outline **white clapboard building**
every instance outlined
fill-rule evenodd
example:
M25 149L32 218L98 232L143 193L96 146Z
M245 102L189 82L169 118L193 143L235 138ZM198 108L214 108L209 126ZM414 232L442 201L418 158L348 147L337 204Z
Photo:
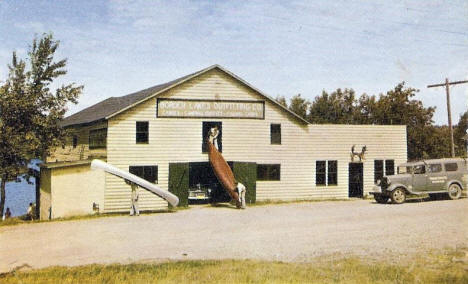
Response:
M74 132L66 146L56 149L41 168L41 183L40 196L41 218L54 218L80 214L87 214L97 211L106 213L128 211L130 204L130 188L122 179L90 169L90 161L96 157L117 167L134 173L178 195L182 205L187 204L188 189L200 185L209 186L217 182L210 169L204 142L209 129L217 124L221 132L218 142L222 154L231 166L237 179L246 185L248 202L271 200L345 199L352 197L364 197L379 176L394 173L397 164L407 161L406 125L358 125L310 124L250 84L219 65L215 65L178 79L121 97L111 97L66 118L62 125ZM149 193L142 191L140 203L141 210L156 210L168 208L167 202ZM359 155L365 146L366 150L362 156L352 154L352 146Z

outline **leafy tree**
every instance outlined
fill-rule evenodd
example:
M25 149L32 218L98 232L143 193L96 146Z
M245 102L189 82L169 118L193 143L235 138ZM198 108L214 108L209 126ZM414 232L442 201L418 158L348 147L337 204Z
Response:
M314 123L352 124L356 124L356 110L357 112L355 94L353 89L338 89L330 94L322 90L322 95L315 98L310 107L309 111L308 120Z
M432 158L433 154L428 147L431 137L435 130L430 130L433 122L432 119L435 109L434 107L424 108L422 102L413 98L418 90L410 87L405 87L405 83L401 82L392 90L388 91L385 95L381 94L373 109L373 113L368 118L368 123L390 125L407 125L408 155L408 159L415 159L424 157L426 155Z
M437 158L450 157L450 141L449 130L448 126L434 126L432 125L425 128L423 133L421 133L423 138L421 140L421 149L422 149L420 158L429 159L433 158Z
M301 97L301 93L291 98L289 106L289 109L301 117L305 119L307 119L307 113L310 103L309 101Z
M456 156L461 156L465 157L467 156L466 147L466 138L468 126L468 109L467 111L461 115L458 123L454 128L454 140Z
M54 40L51 34L45 34L39 39L35 38L28 53L29 68L27 72L25 60L18 59L15 53L13 53L11 65L8 66L9 70L8 78L0 88L0 175L1 179L0 190L0 214L3 215L5 200L5 186L7 181L14 180L25 173L29 160L36 157L46 158L51 148L65 142L66 131L60 127L59 123L63 118L67 109L66 105L70 102L77 103L77 99L84 87L73 84L63 85L52 92L50 86L55 79L67 73L65 69L66 59L55 61L54 54L59 45L58 41Z

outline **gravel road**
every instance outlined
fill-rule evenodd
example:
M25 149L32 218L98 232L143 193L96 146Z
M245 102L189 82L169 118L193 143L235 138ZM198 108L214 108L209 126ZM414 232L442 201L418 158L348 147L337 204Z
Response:
M276 205L256 206L243 210L221 207L198 206L174 213L143 215L138 217L124 216L60 222L56 222L0 227L0 271L4 272L25 264L35 268L57 265L81 265L93 263L121 263L192 259L256 259L290 261L306 261L312 258L336 253L375 258L402 257L431 250L468 246L468 200L411 202L400 205L381 205L369 200L299 203Z

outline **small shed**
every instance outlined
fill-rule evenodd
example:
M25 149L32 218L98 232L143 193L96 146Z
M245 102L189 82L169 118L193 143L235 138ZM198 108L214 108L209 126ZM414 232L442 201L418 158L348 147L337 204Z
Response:
M98 213L102 210L102 205L104 201L105 175L103 171L90 170L91 160L80 160L71 162L62 162L48 163L41 165L40 205L40 220L60 218L69 216L86 215Z

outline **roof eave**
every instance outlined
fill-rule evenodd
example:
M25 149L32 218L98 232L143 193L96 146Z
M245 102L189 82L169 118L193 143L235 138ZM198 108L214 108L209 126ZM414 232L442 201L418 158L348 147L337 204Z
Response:
M193 78L211 70L217 67L217 65L213 65L209 67L208 67L197 72L188 77L173 84L167 86L167 87L160 90L151 95L124 108L123 108L116 112L111 114L104 118L107 120L139 104L156 96L179 85L184 83Z
M80 127L89 126L98 123L103 122L108 120L105 118L101 118L93 121L81 123L69 124L64 126L60 126L63 128L74 127Z

